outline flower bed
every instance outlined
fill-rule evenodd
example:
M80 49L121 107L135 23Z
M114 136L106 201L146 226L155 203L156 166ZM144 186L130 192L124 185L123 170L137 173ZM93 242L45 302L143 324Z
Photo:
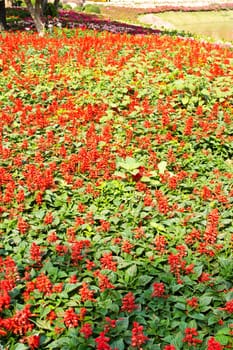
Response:
M51 18L49 15L48 18L44 18L45 25L55 26L59 26L71 28L80 28L84 27L96 30L106 30L117 33L121 32L135 34L146 34L159 32L149 28L145 28L139 25L127 24L122 20L120 21L113 21L94 14L88 14L72 10L59 10L59 14L57 18ZM208 11L229 10L233 9L233 3L227 3L223 4L214 4L206 6L192 6L188 7L182 6L158 6L151 8L133 8L129 10L134 14L132 18L136 21L137 16L148 13L160 13L168 11L182 11L186 12L199 11ZM11 29L18 29L35 30L35 26L31 17L25 17L27 13L27 8L17 8L7 9L8 17L8 24ZM126 14L126 7L119 7L108 5L105 9L104 5L104 13L114 14L118 13L122 13L122 18L125 18ZM12 16L16 17L13 22Z
M9 350L44 349L70 350L95 349L99 350L118 349L178 350L183 349L232 349L233 301L233 270L232 259L233 237L232 215L233 141L232 131L233 101L233 50L216 45L170 36L131 35L75 29L56 32L54 36L39 37L31 33L6 33L0 37L2 48L0 59L1 78L0 115L1 145L0 184L1 188L0 205L0 347Z

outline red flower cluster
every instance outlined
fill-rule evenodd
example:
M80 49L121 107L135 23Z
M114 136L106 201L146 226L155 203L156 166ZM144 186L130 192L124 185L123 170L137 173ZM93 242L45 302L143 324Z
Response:
M88 283L84 282L83 281L82 286L79 291L80 297L81 295L81 300L84 302L88 300L93 302L96 301L94 297L94 291L89 289L89 287Z
M9 292L3 289L1 290L0 288L0 314L4 308L5 309L9 308L11 299L9 294L7 293Z
M161 190L156 190L155 193L155 195L157 202L158 211L162 214L166 215L169 211L170 210L167 198L165 196Z
M96 338L95 341L97 345L96 348L96 350L111 350L111 346L109 344L110 338L105 336L105 332L101 332L99 336L99 337Z
M227 302L226 303L224 309L226 311L229 313L233 314L233 299Z
M194 264L187 265L186 261L182 258L186 255L186 250L185 246L181 245L176 247L176 248L178 251L178 253L176 254L171 253L168 257L168 262L170 266L170 271L174 273L177 279L177 282L181 284L182 284L181 275L182 271L183 272L186 274L194 273L193 272Z
M32 335L27 337L26 336L26 340L28 345L30 349L31 350L33 350L39 348L40 344L40 336L38 335Z
M167 241L165 237L161 235L156 235L155 240L154 238L155 250L157 251L161 253L161 254L165 252L165 248L167 244Z
M85 250L90 247L91 242L88 240L82 240L74 242L73 243L71 246L71 258L74 265L77 265L79 261L83 260L84 256Z
M68 328L73 327L77 327L78 325L79 319L79 315L77 315L73 308L69 308L69 309L65 311L64 318L64 323Z
M117 269L117 262L115 261L113 261L113 257L111 252L109 253L104 253L102 258L100 258L101 265L102 269L108 269L114 271L118 270Z
M38 245L34 242L32 242L30 250L30 258L36 262L37 263L41 263L42 258L42 254L40 246Z
M206 244L212 244L216 242L218 232L217 228L218 228L219 217L219 213L217 208L215 208L209 213L207 221L207 225L203 238Z
M133 311L138 308L138 305L135 304L135 297L133 293L131 292L128 293L123 297L122 302L121 310L124 311L129 312L129 313Z
M151 296L154 297L160 297L164 296L165 291L165 287L164 283L157 283L157 282L153 284L153 291Z
M222 350L223 348L223 347L220 343L216 341L214 337L211 337L208 341L208 342L207 346L208 344L207 350Z
M183 342L188 343L189 346L196 346L198 344L202 343L202 340L201 340L197 338L193 338L198 336L198 332L197 332L196 328L186 328L185 331L185 337L183 338Z
M193 297L193 298L187 300L187 305L193 308L197 308L199 306L198 302L198 298L197 297Z
M131 339L131 345L134 347L140 347L145 343L146 343L149 338L143 334L143 326L141 325L137 322L133 322L132 334Z
M80 329L80 333L84 335L83 336L87 339L91 336L93 332L91 324L87 323L84 323Z
M20 335L24 335L28 332L32 330L34 326L30 319L32 316L32 314L30 310L31 305L25 305L25 306L21 311L17 310L14 316L10 318L2 319L0 319L0 327L9 332L11 332L16 335L18 334Z

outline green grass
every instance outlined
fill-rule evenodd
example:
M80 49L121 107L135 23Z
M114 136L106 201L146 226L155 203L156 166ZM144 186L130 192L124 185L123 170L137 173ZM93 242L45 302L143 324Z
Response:
M232 24L233 22L233 10L227 11L219 11L197 12L172 12L172 11L161 13L155 15L157 16L165 21L169 22L175 26L177 30L184 30L189 32L193 32L197 34L203 35L212 36L217 39L233 40Z
M154 14L167 22L169 22L175 26L177 30L190 32L195 34L213 37L214 39L218 39L233 40L232 24L233 22L233 10L223 10L219 11L211 11L189 12L176 12L170 11L162 13ZM107 17L111 20L115 20L128 23L132 23L142 25L142 24L139 20L140 16L144 14L145 10L143 9L139 9L105 6L100 5L101 9L101 13L103 17Z

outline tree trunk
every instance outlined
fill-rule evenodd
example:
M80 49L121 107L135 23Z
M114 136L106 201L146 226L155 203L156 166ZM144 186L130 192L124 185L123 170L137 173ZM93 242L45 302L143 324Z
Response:
M46 10L48 2L48 0L42 0L41 5L42 3L42 14L45 15Z
M54 5L57 10L59 5L59 0L54 0Z
M6 19L6 13L5 0L0 0L0 31L8 29Z
M36 0L35 5L35 7L33 7L31 0L25 0L28 10L35 24L37 32L38 32L41 37L42 35L43 37L45 28L44 24L41 19L42 9L42 1L40 0Z

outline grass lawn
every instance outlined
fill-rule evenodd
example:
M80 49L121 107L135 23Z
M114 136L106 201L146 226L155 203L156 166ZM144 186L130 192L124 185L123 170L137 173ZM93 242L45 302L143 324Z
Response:
M226 38L224 39L233 40L233 33L232 29L233 17L233 10L229 11L220 11L198 12L173 12L171 11L158 14L158 17L162 19L175 25L178 30L183 30L196 33L215 37L219 39Z
M232 29L233 17L233 10L223 11L211 11L189 12L183 12L171 11L155 14L157 16L163 20L172 24L179 30L183 30L188 32L192 32L196 34L204 35L208 36L212 36L217 39L233 40L233 33ZM129 23L142 24L139 20L140 16L141 15L145 14L145 9L132 9L120 7L101 6L101 13L104 17L108 17L109 19L114 20L121 21Z

